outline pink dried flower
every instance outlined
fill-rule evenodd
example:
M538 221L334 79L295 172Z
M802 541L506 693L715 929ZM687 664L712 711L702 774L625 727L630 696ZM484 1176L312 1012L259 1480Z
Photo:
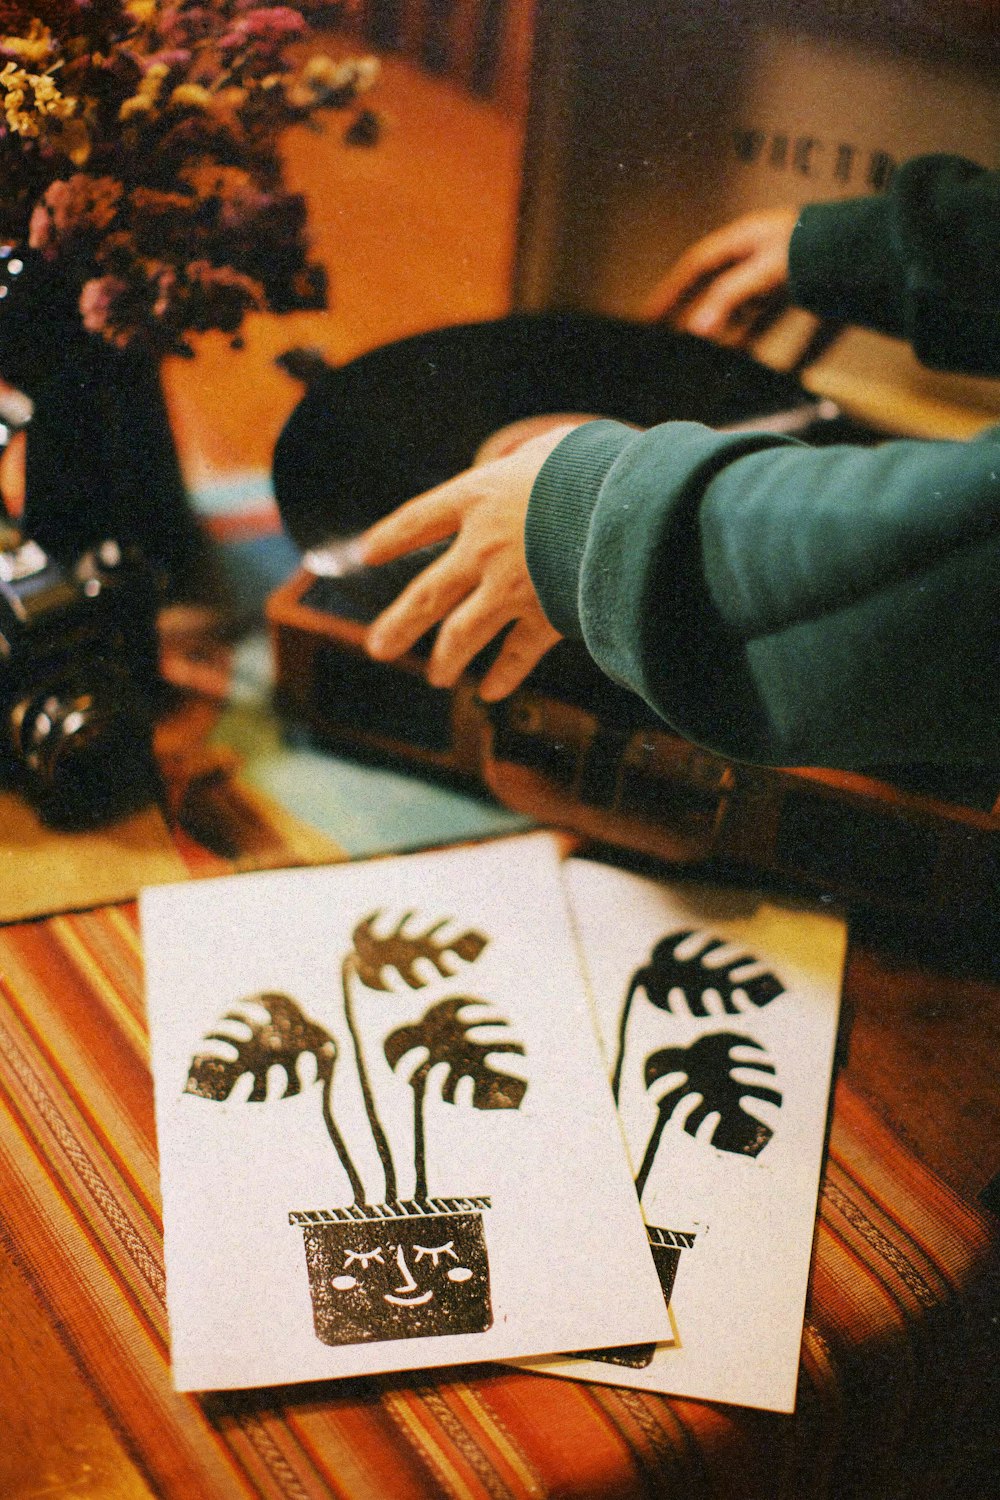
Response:
M245 77L272 75L277 83L283 71L284 54L289 45L307 34L308 27L300 12L285 6L250 9L234 19L228 31L219 39L220 54Z
M229 267L217 267L204 260L190 262L186 269L188 283L190 327L203 329L216 328L233 333L239 328L246 313L253 310L262 310L266 304L263 288L259 282Z
M40 251L50 260L58 253L63 242L107 229L116 217L123 191L121 183L109 177L94 177L78 172L66 180L58 179L50 184L32 212L29 227L28 241L30 248Z
M211 37L216 25L215 13L210 7L196 6L172 6L164 9L160 17L158 29L162 45L169 49L177 48L185 49L198 42Z
M164 48L141 58L140 65L142 72L146 73L153 69L165 69L170 72L187 68L191 62L193 54L189 48L175 47L173 48Z
M310 31L310 17L325 25L333 9L349 12L356 0L297 0L271 5L250 0L0 0L0 69L8 64L0 125L0 231L6 242L29 246L58 265L66 285L76 288L84 327L117 347L138 338L158 350L184 350L186 332L211 328L236 332L247 311L265 307L279 312L322 304L322 273L309 261L303 200L285 188L278 142L286 125L350 103L373 76L368 64L302 58L293 48Z
M273 195L261 188L247 172L239 168L204 163L185 173L184 177L196 193L204 212L210 204L215 206L215 218L222 229L252 228L254 222L260 220L273 202Z
M220 40L220 47L236 50L251 43L262 43L269 46L282 45L304 35L308 28L301 13L286 6L251 9L240 15L231 28Z
M121 299L128 290L126 282L119 277L108 275L86 281L81 289L79 308L84 326L89 332L105 335L112 325L112 314L115 303Z

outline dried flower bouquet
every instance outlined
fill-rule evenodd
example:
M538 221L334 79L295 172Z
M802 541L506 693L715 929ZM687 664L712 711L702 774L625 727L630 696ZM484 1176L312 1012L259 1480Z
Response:
M287 311L324 305L323 269L308 258L304 200L284 186L279 149L281 131L328 108L355 107L378 73L374 59L335 61L302 45L323 24L343 13L342 7L312 0L264 7L240 0L0 0L0 239L20 254L34 250L76 299L84 328L116 347L143 345L153 353L189 352L188 333L217 328L236 336L248 310Z

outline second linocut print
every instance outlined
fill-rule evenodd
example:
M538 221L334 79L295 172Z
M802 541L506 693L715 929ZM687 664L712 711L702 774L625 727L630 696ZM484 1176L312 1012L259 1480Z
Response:
M551 1373L785 1411L793 1410L836 1034L846 934L840 919L808 907L781 904L753 892L651 880L586 860L569 860L564 868L599 1030L657 1268L674 1317L670 1340L545 1365Z

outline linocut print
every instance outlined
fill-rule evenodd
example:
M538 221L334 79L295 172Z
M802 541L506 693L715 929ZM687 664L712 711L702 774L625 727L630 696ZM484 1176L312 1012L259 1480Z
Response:
M553 841L543 834L468 848L325 868L249 875L145 891L141 902L161 1167L173 1371L180 1390L249 1386L625 1343L669 1335L669 1325L590 1016Z
M682 883L664 884L578 858L563 866L598 1028L664 1297L671 1304L672 1336L666 1341L545 1363L546 1372L706 1399L791 1412L794 1404L808 1274L834 1055L846 934L842 921L819 910L780 904L757 894Z

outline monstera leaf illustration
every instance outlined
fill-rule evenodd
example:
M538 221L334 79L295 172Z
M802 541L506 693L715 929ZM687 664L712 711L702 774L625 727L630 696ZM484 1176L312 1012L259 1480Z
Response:
M449 977L455 972L448 960L449 955L466 963L473 963L486 947L487 939L471 929L450 940L438 940L436 936L447 924L447 919L439 921L422 932L409 934L405 930L414 913L406 912L386 935L380 935L374 927L382 913L375 911L358 923L352 934L353 947L342 964L342 984L345 1017L352 1041L365 1109L384 1175L386 1201L394 1201L397 1195L395 1168L388 1140L378 1116L355 1014L352 981L356 979L369 990L388 993L392 991L390 975L393 970L408 988L415 990L425 987L426 980L416 967L419 961L425 960L443 977Z
M759 1043L731 1031L704 1034L688 1047L667 1047L650 1054L645 1063L645 1081L647 1089L659 1080L673 1074L682 1074L681 1079L666 1090L658 1101L658 1117L635 1184L641 1198L666 1122L684 1101L700 1096L699 1102L686 1116L683 1129L694 1136L702 1122L713 1112L719 1116L710 1138L719 1150L755 1157L765 1148L773 1133L770 1127L742 1107L744 1097L781 1105L782 1093L764 1083L741 1081L734 1076L737 1071L748 1068L759 1074L774 1076L775 1070ZM737 1049L760 1054L751 1060L734 1056Z
M409 989L423 988L426 982L416 970L416 962L422 959L431 963L442 977L449 977L456 971L445 962L450 953L467 963L475 962L485 947L488 940L474 931L467 931L453 940L438 942L435 937L447 923L441 920L420 934L405 934L404 929L413 916L412 912L405 913L391 932L384 936L377 935L373 926L382 913L374 912L358 924L353 933L355 971L363 984L372 990L387 991L392 987L386 976L386 969L394 969Z
M473 1039L469 1032L485 1025L502 1028L507 1022L483 1018L463 1019L462 1012L486 1003L470 997L452 997L429 1008L419 1022L400 1027L387 1036L384 1046L386 1059L394 1070L405 1055L419 1048L426 1054L408 1079L414 1094L414 1156L416 1175L415 1198L427 1198L424 1108L427 1080L432 1068L443 1062L448 1067L440 1089L443 1101L454 1104L458 1083L465 1077L473 1079L472 1106L478 1109L518 1109L528 1088L524 1080L493 1068L487 1059L495 1053L524 1054L524 1046L517 1041Z
M628 1022L635 995L642 990L653 1005L666 1012L675 1011L675 992L681 992L691 1016L704 1017L711 1013L705 999L709 992L717 993L726 1014L739 1014L742 1008L736 1001L736 995L744 996L744 1003L761 1009L784 993L784 984L768 971L741 977L741 972L758 962L751 955L743 954L719 964L710 964L709 958L727 946L721 939L706 935L700 936L698 948L686 957L678 957L678 950L697 934L692 930L684 930L665 936L653 947L649 962L633 975L624 1004L620 1022L618 1050L612 1082L614 1098L618 1100Z
M301 1085L297 1062L309 1053L316 1059L316 1082L322 1085L323 1119L359 1203L364 1197L362 1186L332 1114L331 1092L337 1053L335 1040L325 1029L309 1019L294 1000L285 994L266 992L243 998L239 1003L245 1009L228 1011L218 1024L232 1023L233 1030L207 1032L205 1040L225 1043L234 1056L222 1056L215 1052L201 1052L192 1059L184 1092L215 1101L227 1100L240 1079L249 1074L253 1081L248 1104L267 1100L269 1071L279 1066L285 1075L281 1099L301 1093ZM263 1012L267 1020L258 1019L258 1012Z

